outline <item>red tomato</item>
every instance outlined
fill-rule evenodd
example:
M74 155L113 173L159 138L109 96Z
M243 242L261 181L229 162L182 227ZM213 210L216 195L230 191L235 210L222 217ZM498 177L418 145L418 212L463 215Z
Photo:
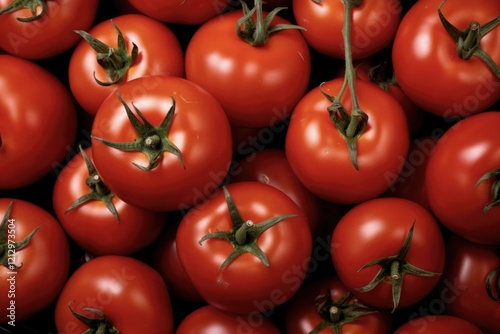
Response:
M129 81L139 77L151 75L163 75L184 76L184 56L180 43L173 31L164 24L144 15L129 14L115 17L109 20L104 21L92 27L87 33L108 47L111 54L102 60L98 61L98 54L86 40L81 40L75 49L70 59L68 72L71 91L78 102L88 113L94 115L106 97L116 89L121 83ZM101 63L106 63L117 77L112 78L106 74L105 67ZM123 37L124 48L119 49L118 38L118 28ZM132 57L134 44L137 48L137 56ZM110 66L112 61L119 63L121 65Z
M271 334L280 334L279 329L267 318L260 314L255 314L251 319L244 316L224 311L209 305L198 308L182 320L176 330L176 334L190 334L194 333L201 334L208 334L215 333L219 334L248 333Z
M86 317L92 318L97 323L107 322L105 333L111 333L110 329L113 327L121 333L140 333L163 334L173 333L173 317L170 300L167 288L160 275L150 267L138 260L131 257L109 255L95 258L85 263L72 274L63 289L57 301L55 309L55 322L59 333L82 333L90 328L74 316L71 310ZM96 323L94 330L98 327Z
M394 334L418 334L422 333L431 334L452 333L471 334L484 334L480 329L470 322L460 318L444 315L425 316L414 319L404 324L395 331Z
M188 44L185 57L186 77L209 91L220 102L233 126L257 128L273 126L282 121L290 114L294 106L306 91L309 82L311 65L308 45L297 29L288 29L271 34L263 46L252 46L235 33L237 22L243 15L242 10L235 10L206 22L194 34ZM275 16L271 23L271 27L280 24L291 24L285 19Z
M432 215L420 205L408 200L397 198L377 198L357 205L345 214L334 229L331 242L332 260L338 276L346 286L357 297L372 306L388 309L404 308L415 304L428 295L436 285L444 266L445 248L443 238L438 224ZM372 290L366 289L375 277L380 278ZM380 259L387 259L383 262L372 263ZM429 276L425 276L422 270L427 271Z
M339 92L344 79L337 78L311 90L299 103L293 111L286 136L285 148L289 163L298 178L308 189L319 197L329 201L341 204L349 204L358 203L379 196L389 188L389 175L399 175L408 151L409 141L407 121L401 106L392 96L375 85L362 80L355 80L357 96L361 110L368 115L368 124L357 140L357 152L358 170L354 167L350 158L345 137L336 128L330 118L328 108L332 103L323 95L322 91L335 97ZM351 109L351 97L347 89L340 101L347 111Z
M500 207L496 204L486 211L487 205L496 203L499 194L495 191L498 185L498 175L494 174L479 182L486 173L497 170L500 166L500 134L497 126L500 121L500 111L489 111L470 116L456 123L451 127L440 137L430 158L426 170L426 185L429 203L432 211L441 223L453 232L471 241L486 244L500 244L500 231L497 224L500 219Z
M25 320L47 308L57 297L66 281L69 272L70 258L68 241L64 232L58 222L49 212L34 204L20 199L2 198L0 202L0 215L1 219L0 228L0 248L2 252L0 271L0 292L2 296L0 300L0 323L8 323L14 327L17 322Z
M0 189L10 189L19 188L30 185L40 179L53 169L58 168L58 162L62 161L68 152L67 148L72 146L76 137L77 127L77 118L74 103L68 91L56 77L46 70L33 62L10 55L0 55L0 89L4 97L0 101Z
M0 48L14 55L25 58L34 59L48 58L62 53L68 50L76 44L80 38L73 30L86 30L91 27L96 16L99 0L71 0L37 1L36 14L31 12L26 1L0 0L0 31L5 32L0 35Z
M304 279L309 265L312 246L310 229L302 211L288 196L274 187L258 182L238 182L229 185L202 205L194 208L185 215L178 228L176 238L178 254L182 264L197 290L208 303L222 310L244 314L259 312L270 314L276 306L283 304L297 291Z
M84 152L88 158L88 162L91 166L90 171L82 154L75 155L58 176L53 189L53 204L55 213L68 236L86 251L93 255L124 255L131 254L146 247L158 238L166 222L166 215L138 208L124 202L113 194L102 181L93 166L92 148L88 147ZM72 206L80 200L85 200L76 206ZM110 210L109 205L113 207L115 211Z
M402 6L400 0L374 0L370 1L362 1L360 6L353 8L351 28L351 46L353 59L365 58L376 53L388 45L394 37L402 16ZM309 45L320 53L332 57L343 59L345 55L344 44L342 33L344 22L344 6L342 1L328 0L315 1L311 0L292 0L294 16L298 24L306 29L302 32Z
M496 76L483 60L475 56L468 59L461 58L457 52L457 44L443 26L438 13L438 8L442 5L442 13L447 20L459 30L466 29L472 21L477 21L481 27L497 16L500 11L499 1L483 0L476 1L460 0L449 1L437 0L425 0L416 2L405 15L399 27L393 43L392 56L396 78L400 86L407 96L416 104L428 111L445 118L469 116L484 110L500 98L500 77ZM500 64L500 29L496 27L480 39L479 46L496 64Z
M225 178L231 162L232 150L231 129L225 113L218 102L208 93L197 85L183 78L168 76L150 76L135 79L123 84L104 101L97 113L92 126L92 144L94 161L97 171L111 191L125 202L143 208L156 211L184 210L196 204L212 194ZM140 147L130 152L127 147L123 150L105 144L104 140L119 143L136 141L138 137L137 145L143 145L148 154L142 152ZM132 118L143 135L138 135L127 115L124 103L128 106ZM124 98L121 103L118 97L118 92ZM161 145L156 141L161 139Z

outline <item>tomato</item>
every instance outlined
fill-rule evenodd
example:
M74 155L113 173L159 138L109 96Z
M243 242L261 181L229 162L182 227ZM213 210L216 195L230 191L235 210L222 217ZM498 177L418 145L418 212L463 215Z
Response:
M485 110L500 98L500 77L496 76L483 60L476 56L467 59L457 54L457 44L444 27L437 12L440 7L444 17L459 30L464 30L474 21L486 28L486 23L495 18L500 11L500 5L498 1L483 0L471 2L467 0L444 1L440 0L425 0L416 2L402 19L393 43L392 56L396 79L404 92L413 102L429 112L447 118L465 117ZM491 30L480 39L479 46L496 64L500 63L500 31L498 27Z
M26 1L0 0L0 31L5 33L0 34L0 48L16 56L32 59L42 59L61 54L77 44L79 37L73 30L86 30L91 27L97 14L99 0L86 0ZM31 12L28 8L33 5L37 14Z
M88 147L84 152L73 157L64 168L58 176L53 189L53 207L58 219L68 236L86 251L93 255L124 255L131 254L146 247L158 238L166 222L166 215L138 208L122 201L112 193L102 181L93 166L92 148ZM83 153L88 160L84 158Z
M71 275L58 298L55 308L55 321L58 331L62 333L82 333L90 328L97 329L99 325L101 329L107 328L102 332L111 333L110 329L114 328L121 333L151 333L164 334L173 333L173 317L169 294L167 288L160 275L146 264L136 259L124 256L107 255L92 259L81 266ZM93 319L93 327L86 325L73 315L72 310L80 315Z
M94 26L87 32L90 36L105 45L95 42L98 46L104 48L97 53L86 39L81 40L70 57L68 72L70 89L78 102L89 114L94 115L106 97L116 89L120 84L142 76L155 75L163 75L184 76L184 55L179 41L173 31L164 24L144 15L130 14L115 17L104 21ZM123 37L122 43L125 45L120 49L118 29ZM104 54L104 58L97 60Z
M231 130L227 117L219 103L207 92L195 84L182 78L170 76L151 76L139 78L124 83L104 101L96 114L91 130L94 164L103 181L116 196L128 203L145 209L157 211L171 211L187 209L212 194L225 178L231 162L232 152ZM135 141L135 148L117 146L111 143L131 143Z
M393 334L414 334L421 333L432 334L449 333L451 332L465 334L484 334L479 328L470 322L460 318L444 315L438 315L436 316L425 316L414 319L404 324L397 329Z
M378 198L369 200L355 206L344 215L334 229L331 241L332 262L340 279L357 298L372 306L393 310L414 305L428 295L438 283L439 276L443 271L445 256L445 248L442 234L437 222L429 212L419 205L409 200L398 198Z
M10 55L0 55L0 88L4 97L0 103L0 189L7 189L21 188L32 184L40 179L53 169L57 169L58 165L65 157L67 153L67 147L71 147L76 138L77 128L77 117L74 104L69 92L58 78L34 62Z
M452 234L446 245L446 264L442 280L448 283L441 286L441 295L446 297L446 313L471 322L481 329L486 334L492 334L498 332L498 325L500 321L500 304L498 298L498 284L495 288L494 283L498 281L498 274L500 266L500 259L497 246L481 245L469 241ZM486 286L487 279L490 274L494 278L491 291L496 300L489 296ZM447 289L447 284L451 284L455 289Z
M245 333L274 334L280 334L279 329L267 318L256 314L255 319L247 319L243 316L221 310L208 304L199 308L187 315L180 323L176 330L176 334L189 334L193 333L202 334L208 334L213 333L222 334Z
M395 35L402 16L402 6L400 0L380 0L376 1L362 1L360 6L353 8L351 28L351 46L353 59L361 59L372 55L389 45ZM310 0L292 0L293 13L297 24L305 28L302 33L310 46L320 53L331 57L343 59L345 57L344 42L342 31L344 23L344 8L343 1L331 0L314 1Z
M375 85L362 80L355 80L356 92L361 110L368 115L367 125L357 138L357 155L358 169L353 165L345 138L332 122L328 108L332 103L322 93L335 96L339 93L344 79L336 78L313 89L303 97L293 111L286 135L285 148L289 163L298 178L312 193L325 200L341 204L355 204L379 196L390 187L389 175L399 175L408 151L409 141L407 121L401 106L392 96ZM351 109L351 97L347 89L340 101L347 111Z
M232 125L237 127L256 128L274 126L284 120L291 112L294 106L307 90L311 69L309 48L305 40L297 29L285 29L269 35L264 45L256 46L239 37L235 31L238 21L243 15L243 10L235 10L205 22L194 34L190 40L185 55L186 77L209 91L222 105ZM279 24L290 24L288 21L275 15L270 24L270 29ZM263 12L264 17L268 14Z
M438 140L428 162L425 180L429 204L433 212L441 223L453 232L473 242L488 244L500 244L500 231L497 226L500 219L500 207L495 205L498 198L497 188L498 178L495 173L500 166L500 136L497 130L497 125L500 120L500 111L487 111L465 118L451 126ZM482 180L483 176L493 171L493 174ZM459 168L450 168L450 166L459 166Z
M243 314L250 320L255 312L261 312L265 315L270 315L275 307L284 303L297 291L304 279L309 265L312 246L310 229L304 214L294 201L275 187L259 182L237 182L229 184L218 193L203 204L193 208L184 216L177 230L176 239L178 255L183 266L199 293L209 304L223 310Z
M0 300L0 322L15 326L17 322L25 320L47 308L57 297L66 281L69 272L70 258L68 241L64 232L56 219L44 209L30 202L19 199L9 198L0 198L0 214L1 218L0 229L0 252L1 256L0 277L0 292L2 296Z
M336 276L327 276L308 283L289 301L285 319L287 334L307 334L314 330L318 333L327 334L327 333L338 334L387 334L391 333L391 323L390 316L384 311L375 311L354 298L351 293Z

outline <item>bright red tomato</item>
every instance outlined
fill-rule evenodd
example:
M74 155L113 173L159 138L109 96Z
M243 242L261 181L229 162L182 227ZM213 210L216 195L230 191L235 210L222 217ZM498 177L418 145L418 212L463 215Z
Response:
M95 43L102 47L107 46L109 54L102 50L96 52L86 40L81 40L75 49L70 59L68 72L70 88L78 103L90 114L94 115L106 97L116 89L121 83L129 81L139 77L153 75L163 75L184 76L184 56L180 43L172 30L165 25L145 15L129 14L115 17L93 26L87 33L105 45ZM119 47L117 28L121 32L123 47ZM106 57L99 60L103 53ZM137 48L134 52L134 44Z
M463 0L444 1L440 0L425 0L416 2L405 15L399 27L393 43L392 56L396 78L401 88L410 99L425 110L446 118L470 116L486 109L500 98L500 77L496 76L483 60L474 55L468 59L461 58L457 52L457 44L443 26L438 13L440 4L443 16L459 30L464 30L474 21L484 27L500 13L500 2L488 0L471 1ZM479 46L496 64L500 64L500 30L497 26L479 40Z
M312 246L310 229L303 212L286 194L272 186L258 182L236 182L229 185L202 205L194 208L185 215L178 228L176 238L178 254L182 264L197 290L208 303L222 310L244 314L259 312L270 315L275 307L284 303L297 291L304 279L309 265Z
M336 96L340 91L344 79L336 78L310 91L299 103L293 111L286 136L285 148L289 163L298 178L308 189L319 197L332 202L343 204L358 203L379 196L390 187L389 175L399 175L408 151L409 139L407 120L401 106L392 96L375 85L362 80L355 80L357 96L361 110L368 115L367 125L357 140L357 152L358 170L354 167L350 157L345 137L336 128L330 118L328 108L332 103L323 95L322 91L331 96ZM349 111L351 107L351 97L348 89L341 98L342 105Z
M31 12L26 1L0 0L0 32L0 48L16 56L32 59L40 59L52 57L68 50L76 44L80 38L73 30L86 30L91 27L97 14L99 0L64 0L28 2L40 4L35 9L36 13Z
M426 185L429 203L432 211L441 223L453 232L471 241L486 244L500 244L500 231L497 226L500 219L500 206L494 205L498 199L499 174L497 173L500 166L500 134L497 126L500 121L500 111L489 111L473 115L461 120L448 129L439 139L429 160L426 170ZM479 182L483 176L493 171L492 175ZM491 209L485 209L491 204Z
M48 212L39 206L20 199L2 198L0 202L0 252L2 253L0 267L0 292L2 296L0 300L0 323L8 323L14 327L17 322L25 320L47 308L57 297L66 281L69 272L70 260L70 251L66 235L56 219Z
M163 334L173 333L173 317L169 294L167 288L160 275L145 263L131 257L108 255L95 258L85 263L74 272L68 280L57 301L55 309L55 322L59 333L82 333L90 328L73 315L72 311L94 320L94 330L100 326L104 333L112 333L111 328L115 328L117 333L140 333Z
M398 198L377 198L357 205L345 214L334 229L331 242L332 261L339 277L346 286L357 297L372 306L388 309L404 308L415 304L428 295L436 285L443 270L445 257L445 246L439 225L431 214L421 206L409 200ZM374 285L370 284L375 277L377 278ZM381 259L386 259L382 262L372 263Z
M182 78L170 76L150 76L135 79L123 84L104 101L97 113L92 126L92 144L94 161L97 171L111 191L125 202L143 208L156 211L186 210L212 194L225 178L231 162L232 152L231 130L227 117L219 103L207 92L195 84ZM136 143L129 147L107 145L108 141L115 143ZM137 130L133 126L129 117L133 120ZM124 98L121 103L117 94ZM127 114L125 104L131 113Z
M454 333L469 334L484 334L478 327L466 320L456 317L444 315L434 315L430 316L423 316L409 321L398 328L393 334L418 334L422 333L431 334Z
M62 161L75 140L77 129L77 117L74 104L70 94L58 78L34 62L10 55L0 55L0 89L4 97L0 101L0 189L10 189L19 188L30 185L42 178L50 171L58 168L58 163Z

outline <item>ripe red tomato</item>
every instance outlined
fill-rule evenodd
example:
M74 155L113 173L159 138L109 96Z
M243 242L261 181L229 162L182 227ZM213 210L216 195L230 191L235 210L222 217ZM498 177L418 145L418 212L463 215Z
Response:
M443 26L437 11L441 4L442 15L459 30L465 30L473 20L486 28L486 23L496 17L500 11L499 1L482 0L473 2L466 0L442 1L444 0L425 0L416 2L405 15L401 22L393 43L392 56L396 78L401 88L412 101L427 111L446 118L457 117L465 117L485 110L500 98L500 77L496 76L483 60L474 55L468 59L461 58L457 52L457 44ZM496 64L500 64L500 30L497 26L480 39L479 46Z
M106 97L116 89L120 84L142 76L155 75L163 75L184 76L184 55L179 41L171 29L165 25L145 15L132 14L114 17L99 23L91 28L87 33L97 40L108 46L108 50L100 50L98 54L86 40L81 40L75 49L71 56L68 69L69 83L72 92L78 103L89 113L94 115ZM101 63L107 64L116 77L109 77ZM124 47L120 49L118 39L119 34L117 28L123 36ZM134 45L137 47L136 56L132 57ZM108 57L97 61L103 54ZM99 47L105 47L101 43ZM111 54L106 54L109 50ZM112 62L117 64L112 66Z
M182 78L169 76L150 76L135 79L123 84L103 102L96 115L92 127L92 144L94 161L97 171L111 191L125 202L143 208L156 211L186 210L212 194L225 178L231 162L232 152L231 130L227 117L219 103L207 92L195 84ZM120 149L107 145L106 141L121 143L133 143L137 146L143 145L146 153L142 152L140 147ZM129 119L125 106L129 108L132 119L137 127L141 127L140 136ZM123 98L121 103L117 94Z
M18 322L25 320L47 308L57 297L66 281L69 272L70 260L70 252L67 237L56 219L48 212L39 206L23 200L8 198L0 198L0 248L2 252L0 267L0 292L2 296L0 300L0 323L8 323L13 326Z
M163 334L173 333L173 317L169 294L167 288L160 275L145 263L131 257L108 255L94 258L80 266L70 277L64 287L57 301L55 309L55 322L59 333L82 333L92 327L85 324L73 315L72 310L79 314L93 319L94 331L102 322L107 322L105 333L111 333L110 329L114 328L121 333L140 333Z
M445 246L439 225L431 214L421 206L409 200L398 198L377 198L357 205L347 212L341 219L333 231L331 243L332 260L339 278L356 297L372 306L388 309L404 308L415 304L427 296L438 283L439 275L443 271L445 256ZM376 276L376 284L368 288ZM385 259L382 263L378 259Z
M463 119L453 125L440 137L428 162L425 181L427 190L428 200L432 211L441 223L453 232L471 241L486 244L500 244L500 231L497 224L500 219L500 208L497 204L485 211L487 205L496 203L498 196L497 188L499 175L494 173L483 181L479 182L486 173L493 171L497 171L500 165L500 136L497 125L500 121L500 111L487 111Z
M456 317L444 315L425 316L414 319L404 324L397 329L393 334L418 334L422 333L431 334L452 333L471 334L484 334L478 327L466 320Z
M32 184L40 179L53 169L57 168L68 152L67 148L72 146L75 140L77 129L77 117L74 104L69 92L58 78L34 62L10 55L0 55L0 89L5 98L0 99L0 189L11 189L24 187Z
M35 7L36 14L29 9L26 1L0 0L0 31L5 32L0 35L0 48L16 56L32 59L43 59L58 55L68 50L76 44L80 38L73 30L86 30L91 27L97 14L99 0L71 0L37 1L39 5Z
M197 290L208 303L222 310L244 314L259 312L270 314L276 306L283 304L297 291L304 279L309 265L312 246L310 228L302 211L286 194L272 186L258 182L237 182L231 184L201 205L192 209L185 215L178 228L176 238L178 254L182 264Z

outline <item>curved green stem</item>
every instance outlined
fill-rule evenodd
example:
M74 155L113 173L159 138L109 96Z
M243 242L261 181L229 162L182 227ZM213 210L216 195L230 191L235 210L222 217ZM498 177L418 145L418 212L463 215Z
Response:
M474 186L476 187L483 182L489 179L493 180L491 185L490 190L491 201L484 206L483 210L483 214L488 213L490 209L500 204L500 169L496 169L487 172L483 175L481 177Z
M71 301L67 304L72 314L80 321L90 328L81 334L118 334L121 332L113 326L105 314L100 310L92 308L82 308L83 311L89 312L94 314L96 316L88 317L76 312L70 305L75 301Z
M12 2L0 11L0 15L10 13L18 10L24 8L28 9L31 12L32 16L26 18L20 17L16 18L18 21L26 23L35 21L41 19L46 14L47 8L46 0L13 0ZM41 13L37 14L37 9L41 8L40 12Z
M490 298L495 301L500 301L500 267L499 267L489 273L486 280L486 290ZM496 287L494 283L496 279Z

